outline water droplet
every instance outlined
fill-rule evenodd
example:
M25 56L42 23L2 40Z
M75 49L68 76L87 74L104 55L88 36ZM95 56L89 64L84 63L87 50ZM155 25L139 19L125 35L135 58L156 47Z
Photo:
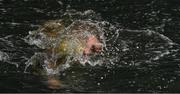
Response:
M102 76L101 79L104 79Z
M97 83L98 86L100 86L100 83Z

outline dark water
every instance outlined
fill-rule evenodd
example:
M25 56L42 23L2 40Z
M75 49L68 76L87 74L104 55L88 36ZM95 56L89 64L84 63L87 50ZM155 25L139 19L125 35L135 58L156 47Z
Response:
M180 36L180 1L176 0L108 0L110 1L100 0L48 0L0 0L0 49L1 55L0 60L0 92L180 92L180 60L179 58L180 54L179 50ZM85 11L91 9L101 16L104 21L107 21L115 26L112 31L117 31L119 35L114 41L113 37L118 34L113 32L106 35L112 37L106 44L111 44L108 51L110 58L114 57L113 61L109 60L107 66L94 66L96 67L89 66L73 65L68 69L60 73L59 78L63 83L61 88L57 90L49 89L44 81L46 81L45 77L38 75L34 75L30 72L28 73L24 73L25 63L35 52L39 51L38 47L29 45L23 41L23 38L28 35L29 31L37 29L39 25L48 20L56 19L60 19L62 14L63 14L70 9L74 9L78 11ZM122 48L126 47L123 43L127 45L128 50L123 52Z

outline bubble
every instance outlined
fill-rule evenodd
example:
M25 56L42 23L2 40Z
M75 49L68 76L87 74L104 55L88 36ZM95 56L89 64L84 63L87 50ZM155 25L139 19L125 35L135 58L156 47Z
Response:
M102 84L98 83L96 84L99 86Z
M104 79L102 76L101 79Z

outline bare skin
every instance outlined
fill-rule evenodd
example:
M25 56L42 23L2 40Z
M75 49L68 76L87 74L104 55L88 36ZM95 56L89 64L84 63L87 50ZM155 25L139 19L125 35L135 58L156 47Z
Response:
M92 52L98 53L102 51L102 42L101 44L95 36L91 36L87 38L89 39L85 40L87 41L86 46L86 47L83 52L84 52L84 55L88 55L87 56L92 53L94 53Z
M61 87L61 81L55 77L51 76L49 76L48 79L47 83L49 88L52 89L60 89Z

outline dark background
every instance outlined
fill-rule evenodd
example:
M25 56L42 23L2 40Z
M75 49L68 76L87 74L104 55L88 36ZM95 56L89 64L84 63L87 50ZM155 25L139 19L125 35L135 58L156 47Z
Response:
M16 47L18 48L20 46L26 48L30 47L26 44L21 44L22 41L17 40L26 36L30 30L34 30L38 28L38 24L39 25L48 20L59 19L64 12L68 9L74 9L78 11L84 11L90 9L101 15L104 20L109 22L113 24L117 24L123 29L140 30L149 29L164 35L171 39L174 42L178 44L180 43L180 4L180 0L0 0L0 36L3 37L10 35L18 36L18 38L13 38L7 39L16 43L15 51L13 50L6 50L6 52L16 53ZM101 68L96 70L92 70L92 68L82 68L81 75L77 76L77 80L81 77L86 80L77 85L83 87L88 87L81 89L72 89L72 87L76 87L76 85L70 86L71 88L65 88L58 90L54 90L48 89L45 85L41 83L41 77L37 77L31 74L25 74L22 72L23 67L16 68L14 65L7 64L3 62L0 62L0 92L180 92L180 82L179 78L180 74L179 61L179 52L175 53L175 57L171 54L157 61L158 65L147 66L142 68L143 67L120 67L122 68L115 67L108 70L105 68ZM66 71L66 75L67 74L71 76L62 76L61 79L70 79L73 75L70 71L78 71L73 68ZM28 50L29 51L24 50L27 51L16 55L16 57L24 55L24 56L31 57L34 51ZM25 62L18 59L14 59L14 61ZM99 86L97 86L97 82L103 83ZM1 42L1 49L3 49L3 42ZM99 79L103 76L104 78L103 80ZM88 74L83 74L83 72L87 72Z

